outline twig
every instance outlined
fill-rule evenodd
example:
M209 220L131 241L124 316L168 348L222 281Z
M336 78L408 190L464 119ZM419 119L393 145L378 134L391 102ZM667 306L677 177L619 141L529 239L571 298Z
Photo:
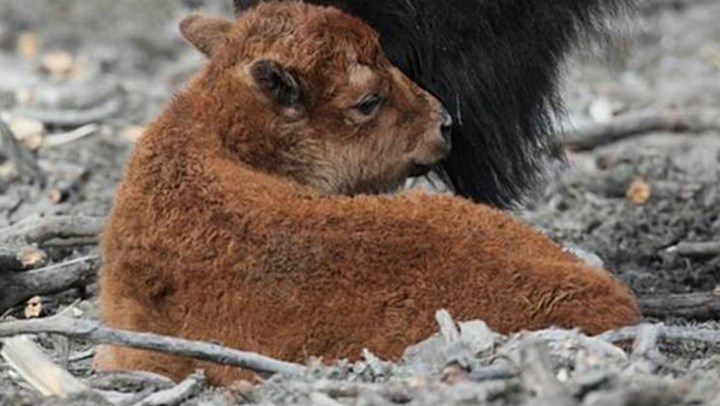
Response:
M705 242L681 242L667 250L681 256L696 257L715 256L720 255L720 241L709 241Z
M91 348L84 351L73 354L68 357L68 362L76 362L80 361L94 357L96 353L96 349L95 348Z
M115 370L107 371L101 370L96 372L86 381L88 385L95 389L108 391L119 388L136 387L146 387L150 386L158 390L168 389L176 384L169 378L161 375L146 371L130 370Z
M32 152L22 143L18 141L9 126L4 121L0 119L0 142L3 146L8 159L12 162L18 174L23 180L34 184L43 189L47 180L45 173L40 168Z
M442 336L445 340L447 344L451 344L459 339L460 335L458 328L448 311L444 309L439 309L441 310L436 311L435 318L438 324L440 332Z
M565 388L556 378L552 369L552 363L546 346L539 341L535 341L527 344L521 348L521 377L526 386L535 392L538 398L542 398L542 404L564 405L575 405L576 403Z
M0 313L35 295L45 295L60 292L73 287L85 286L94 281L99 260L98 256L93 255L78 258L65 262L26 272L18 272L0 273Z
M133 406L162 406L178 404L199 390L205 384L205 378L203 372L195 372L189 376L179 384L172 388L156 392L133 404Z
M664 326L659 333L658 339L675 340L695 340L710 343L720 343L720 330L705 329L692 326ZM606 332L601 334L596 337L602 340L610 342L614 342L632 340L637 336L640 326L630 326Z
M633 347L631 358L631 362L622 374L629 376L639 373L651 374L660 366L653 360L661 357L657 347L657 343L662 330L662 325L656 324L640 324L638 328Z
M562 141L566 147L576 151L588 150L636 135L656 131L691 132L699 132L711 130L720 130L720 110L710 109L661 110L651 109L619 116L609 123L595 124L566 133Z
M680 317L688 319L702 320L717 319L720 315L720 295L714 292L697 292L699 293L677 294L672 294L657 296L646 296L637 298L642 313L646 316L659 318L676 317Z
M42 146L53 147L63 145L75 141L93 134L98 130L99 126L96 124L88 124L70 131L62 133L58 133L46 136L43 140Z
M24 117L39 120L46 124L67 127L79 126L95 122L99 122L113 116L119 112L123 105L123 98L119 96L114 96L98 106L82 110L69 110L47 109L25 107L16 110L15 113Z
M302 365L278 360L250 352L241 351L210 343L160 335L151 333L135 332L105 327L96 322L55 316L47 318L0 323L0 337L4 337L22 334L50 333L63 335L74 338L81 338L97 344L107 344L124 346L139 349L155 351L228 365L245 368L257 372L301 374L307 369Z
M67 372L58 366L27 336L22 335L3 340L2 350L0 353L15 371L36 390L45 396L53 395L64 398L87 391L87 387Z

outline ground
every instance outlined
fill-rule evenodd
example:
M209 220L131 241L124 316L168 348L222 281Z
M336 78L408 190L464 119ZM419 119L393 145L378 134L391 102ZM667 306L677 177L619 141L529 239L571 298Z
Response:
M555 166L548 179L517 214L562 243L594 254L644 298L672 294L720 291L720 254L684 254L678 244L720 241L720 23L720 2L697 0L658 0L643 3L638 13L614 27L612 41L575 51L565 70L564 90L568 113L563 122L569 137L587 127L600 126L618 116L675 109L705 112L715 124L702 129L665 126L588 150L570 150L568 163ZM230 5L220 0L174 1L3 0L0 4L0 110L23 142L33 147L41 169L47 174L47 187L42 190L16 178L6 144L0 150L0 242L5 228L31 216L73 214L105 217L111 205L114 188L121 177L123 164L139 131L203 61L199 54L181 41L177 31L177 21L194 7L230 15ZM417 367L386 364L369 356L364 362L317 369L311 378L277 377L256 389L210 390L200 388L187 402L194 404L224 404L235 402L298 404L376 404L411 401L416 404L486 403L515 404L557 401L533 358L532 335L490 338L482 329L461 337L484 337L463 350L433 347L443 355L428 364L441 378L419 382ZM596 342L557 332L548 341L559 392L582 404L660 404L720 402L720 395L712 389L720 373L719 351L706 340L674 340L666 329L658 340L660 352L635 350L629 360ZM84 318L96 319L95 284L41 296L42 308L50 314L74 302ZM11 372L10 366L0 361L0 404L41 404L41 398ZM73 345L68 370L90 383L99 381L83 355L93 347L81 342ZM93 242L47 248L50 263L97 253ZM717 336L717 310L691 320L660 314L646 320L690 327L689 322L707 322L701 326ZM520 368L506 377L480 377L504 355ZM461 368L444 366L453 355L479 352L489 341L493 356L477 357ZM41 342L56 359L64 341L45 335ZM593 355L601 373L597 377L582 369ZM26 305L11 308L7 314L22 318ZM36 130L38 120L45 123L45 130ZM338 388L338 378L349 384Z

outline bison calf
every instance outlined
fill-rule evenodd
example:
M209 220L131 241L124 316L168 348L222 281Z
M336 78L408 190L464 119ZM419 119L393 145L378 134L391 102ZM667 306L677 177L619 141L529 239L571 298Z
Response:
M589 267L529 227L499 211L456 197L415 192L381 195L399 188L408 175L425 172L448 154L450 119L440 103L388 62L378 44L377 34L361 21L332 8L287 2L262 4L233 21L196 15L182 21L181 30L187 40L209 57L209 62L149 127L129 160L102 242L104 261L101 279L102 316L109 326L218 342L286 360L303 361L307 356L356 357L364 346L383 357L397 358L406 346L430 335L435 329L433 313L445 307L458 319L483 318L489 326L503 333L552 326L578 327L591 334L635 322L639 314L631 292L608 272ZM147 369L177 378L204 366L212 382L226 383L241 376L241 371L168 355L108 346L96 358L98 367Z

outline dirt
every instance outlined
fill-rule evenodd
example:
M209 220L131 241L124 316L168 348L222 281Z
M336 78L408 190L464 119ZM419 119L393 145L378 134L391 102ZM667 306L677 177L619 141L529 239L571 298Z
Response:
M122 101L117 111L98 120L95 132L76 141L40 146L36 156L48 175L49 189L68 189L59 203L51 200L48 194L15 179L6 156L0 151L0 228L32 215L75 214L106 216L127 155L133 145L131 133L148 122L203 60L181 40L176 29L178 20L195 7L230 16L230 5L220 0L192 1L96 0L92 2L77 0L3 0L0 4L0 111L21 114L29 97L39 109L84 111L112 100ZM709 131L702 133L651 132L584 152L569 152L568 165L556 165L546 184L539 186L534 199L516 213L564 245L575 246L598 256L608 268L625 280L638 295L711 291L720 287L720 256L681 256L673 249L678 243L720 240L720 132ZM720 2L679 0L643 4L639 13L618 27L618 36L624 40L576 53L567 65L564 85L568 112L567 129L612 115L652 108L717 108L720 102ZM531 401L532 388L524 379L511 378L451 392L448 386L418 385L404 391L395 387L411 377L401 366L365 362L322 368L302 382L279 376L255 390L202 390L186 404L222 404L245 402L289 404L388 403L408 393L414 404L462 403L522 404ZM686 385L682 401L690 404L689 393L701 393L701 402L708 400L699 383L715 382L720 372L720 351L712 345L695 340L685 341L660 340L661 368L648 374L656 387ZM0 363L0 404L52 404L21 383L6 364ZM95 285L84 291L75 290L44 298L51 312L80 298L85 317L96 318ZM75 59L68 79L42 69L43 59L54 50L66 52ZM388 386L355 388L355 396L340 396L316 387L322 378ZM646 387L648 379L593 386L594 395L612 405L619 388ZM40 43L38 53L20 57L17 45L22 33L35 33ZM96 252L95 246L57 250L51 254L56 261ZM83 379L94 376L88 359L69 363L70 371ZM88 123L80 121L72 125L47 125L46 140ZM627 193L632 183L648 188L649 196L634 203ZM49 353L56 355L56 338L46 336L42 341ZM580 357L568 362L572 382ZM448 371L438 362L431 369L441 372L446 384ZM87 350L88 345L73 344L73 351ZM653 404L669 404L675 394ZM711 322L703 327L717 332L718 326ZM478 381L465 377L459 385ZM553 350L553 357L569 355ZM583 391L583 403L592 403ZM665 320L686 325L686 320ZM664 375L680 379L669 382Z

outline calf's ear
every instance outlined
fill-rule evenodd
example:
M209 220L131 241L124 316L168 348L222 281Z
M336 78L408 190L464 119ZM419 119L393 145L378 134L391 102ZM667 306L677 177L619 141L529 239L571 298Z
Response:
M197 49L208 57L210 57L217 52L220 47L227 38L233 26L233 22L221 17L214 17L195 14L184 18L180 23L180 32L187 41Z
M304 110L304 95L301 81L297 73L290 68L288 68L273 60L267 59L263 59L253 63L250 69L251 76L256 85L271 99L278 105L283 108L289 113L301 114Z

